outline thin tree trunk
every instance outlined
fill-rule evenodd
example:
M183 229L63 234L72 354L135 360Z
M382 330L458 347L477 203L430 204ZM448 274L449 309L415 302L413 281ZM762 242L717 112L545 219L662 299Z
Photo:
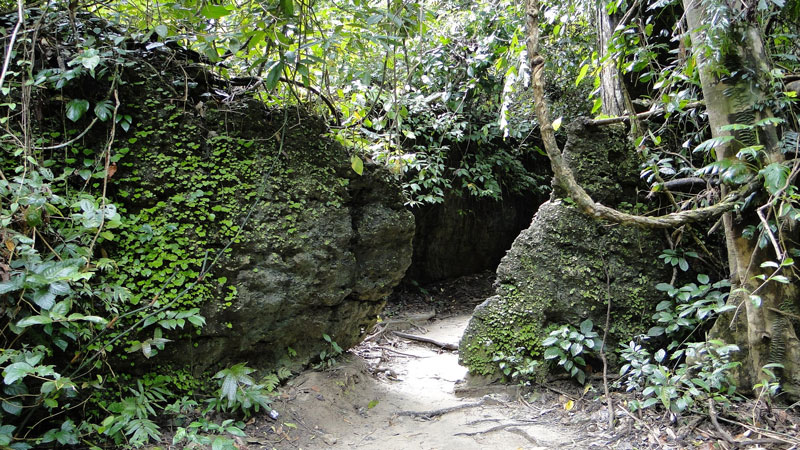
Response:
M610 15L606 12L605 2L597 0L595 8L598 37L598 49L602 63L600 77L600 94L602 102L602 112L609 116L623 116L626 112L626 103L620 76L616 61L608 56L608 45L618 23L618 18L614 15Z

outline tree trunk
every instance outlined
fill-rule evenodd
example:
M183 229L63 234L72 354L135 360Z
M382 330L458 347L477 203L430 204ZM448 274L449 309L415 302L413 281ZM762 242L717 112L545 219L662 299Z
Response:
M743 230L750 225L759 225L760 219L752 207L735 217L729 212L724 215L723 220L733 287L728 301L738 309L719 318L711 331L711 336L740 346L739 358L742 364L737 374L737 384L740 389L747 391L764 378L763 366L769 363L779 363L784 365L781 375L784 390L790 393L796 392L800 373L800 346L792 325L797 317L797 289L795 284L784 284L774 281L765 282L754 277L762 274L767 278L784 272L769 268L761 268L761 264L768 261L782 262L785 252L779 244L758 248L758 238L745 239ZM745 79L719 79L714 73L714 63L705 56L705 38L700 30L707 24L703 2L696 0L684 0L685 15L690 32L694 56L698 67L711 130L714 137L731 134L720 128L735 123L745 123L749 125L772 114L768 110L756 112L753 106L763 98L763 94L752 80L759 80L769 69L768 59L756 24L750 24L738 37L731 36L732 48L747 71L755 76ZM772 129L760 130L757 136L747 129L736 133L736 140L716 149L717 160L734 159L744 143L758 142L765 146L766 156L764 164L781 161L783 157L777 148L776 130ZM751 295L760 296L761 306L757 306L758 300Z
M609 15L606 11L605 2L597 0L595 8L598 39L598 49L602 66L600 76L600 94L602 102L602 113L609 116L624 116L626 109L625 95L616 61L612 58L608 58L608 45L618 23L618 18L614 15Z

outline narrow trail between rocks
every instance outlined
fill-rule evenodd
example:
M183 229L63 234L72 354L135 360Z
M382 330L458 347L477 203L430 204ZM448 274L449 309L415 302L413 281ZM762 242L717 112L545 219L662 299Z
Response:
M470 398L456 386L466 375L466 368L459 365L457 352L443 350L436 345L394 337L391 327L399 323L410 333L444 343L457 344L470 316L462 314L440 320L417 322L412 318L388 321L382 329L380 339L369 340L351 352L347 359L330 370L305 372L289 383L273 406L282 416L275 422L262 424L266 439L250 438L247 443L262 448L291 449L509 449L541 449L575 447L576 431L562 425L558 419L546 417L547 409L519 401L514 388L493 393L470 391Z

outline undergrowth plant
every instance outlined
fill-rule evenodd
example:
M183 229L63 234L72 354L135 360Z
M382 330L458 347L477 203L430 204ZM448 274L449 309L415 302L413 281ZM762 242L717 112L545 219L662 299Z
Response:
M584 370L586 363L584 356L590 355L600 351L602 344L600 337L593 329L594 323L589 319L582 321L578 330L570 325L565 325L555 330L551 331L549 335L541 344L545 348L544 355L545 360L553 360L580 383L584 384L586 380L586 374Z
M695 342L691 340L703 336L711 320L736 306L726 304L730 284L726 279L712 283L708 275L698 274L696 283L688 283L680 287L661 282L655 287L670 298L659 303L652 318L658 324L649 330L647 336L640 336L628 343L621 343L619 353L621 359L624 363L620 370L620 377L614 385L632 393L636 398L627 404L631 410L643 409L658 405L675 413L680 413L709 398L722 403L730 401L737 389L731 372L741 364L732 360L732 355L739 350L737 346L726 344L719 340ZM688 265L684 265L686 259L678 254L689 256L689 252L669 252L661 257L668 266L679 266L683 270L688 270ZM663 343L663 336L670 339L664 348L656 348L653 354L644 344L648 342Z
M498 352L492 357L492 361L495 362L505 377L510 380L525 385L529 385L537 373L541 363L525 353L525 348L521 347L516 349L515 354L506 354L502 352Z
M319 354L319 362L313 367L318 370L327 369L332 367L337 363L337 358L343 353L343 349L327 334L323 333L322 336L323 340L327 343L329 347L322 350Z

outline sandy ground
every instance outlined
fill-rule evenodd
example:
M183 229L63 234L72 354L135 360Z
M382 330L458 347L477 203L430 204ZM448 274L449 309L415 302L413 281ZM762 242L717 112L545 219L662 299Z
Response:
M456 352L442 350L434 345L398 339L392 339L381 344L367 342L354 351L338 367L322 372L305 372L290 382L273 406L282 416L270 426L269 440L248 443L279 449L490 449L548 449L575 445L575 432L540 416L535 406L527 405L514 398L515 389L474 398L456 396L456 384L466 376L466 369L458 364ZM470 316L458 315L441 320L434 320L413 328L408 332L456 345ZM453 407L449 412L436 411Z

